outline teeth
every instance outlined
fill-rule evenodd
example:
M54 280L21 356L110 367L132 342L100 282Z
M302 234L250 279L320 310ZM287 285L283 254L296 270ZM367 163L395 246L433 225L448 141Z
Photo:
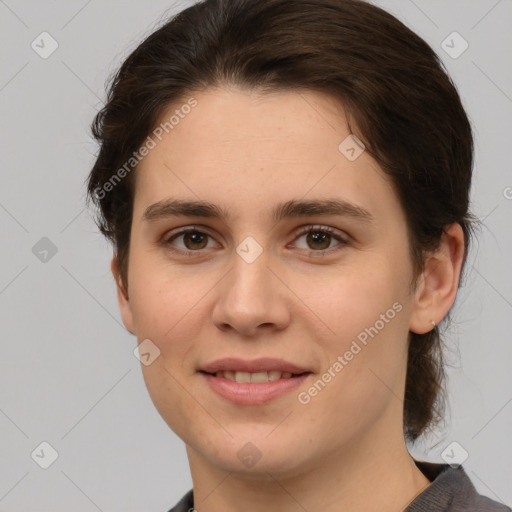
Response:
M241 383L250 383L251 381L251 374L246 372L238 372L238 370L235 374L235 381Z
M245 373L243 374L250 377L250 382L253 383L268 382L268 373L266 372L256 372L251 374ZM236 379L238 382L238 371L237 373ZM246 382L248 381L243 381Z
M238 371L237 372L229 371L218 371L215 375L219 378L224 378L241 383L259 383L277 380L283 378L291 378L292 373L288 372L284 372L273 370L268 372L264 371L251 373Z

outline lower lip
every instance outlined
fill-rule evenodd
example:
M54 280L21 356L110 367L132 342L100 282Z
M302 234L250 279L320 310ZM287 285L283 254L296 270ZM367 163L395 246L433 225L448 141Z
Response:
M210 374L199 372L206 379L212 390L233 403L241 405L258 405L266 403L280 396L297 388L312 374L309 373L294 377L261 383L240 383L223 378L216 377Z

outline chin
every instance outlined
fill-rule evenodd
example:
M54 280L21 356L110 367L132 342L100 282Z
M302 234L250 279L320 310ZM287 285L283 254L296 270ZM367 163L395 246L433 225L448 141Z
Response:
M299 474L302 467L310 466L308 454L304 449L306 443L297 437L292 439L288 436L279 436L276 431L266 438L271 429L265 428L263 434L257 434L254 428L244 429L243 435L228 428L233 435L232 439L226 434L219 438L205 441L204 437L196 442L185 441L189 447L194 446L193 451L211 465L223 471L238 474L247 478L252 478L260 480L268 480L272 476L276 478L288 478ZM289 443L285 442L287 437Z

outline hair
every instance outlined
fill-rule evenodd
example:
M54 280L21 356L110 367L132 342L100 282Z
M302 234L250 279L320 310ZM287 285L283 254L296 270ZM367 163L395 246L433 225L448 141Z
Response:
M92 125L92 133L99 145L99 153L88 178L87 195L97 208L96 222L100 230L113 244L122 282L128 287L127 274L134 193L134 179L137 160L133 156L170 106L177 104L193 92L233 86L262 93L314 91L334 97L345 111L350 129L364 144L368 152L390 178L406 216L410 254L414 270L413 287L424 268L426 254L438 247L445 228L452 223L460 223L464 234L464 268L475 219L468 210L473 161L473 139L471 126L456 88L439 58L427 43L387 11L361 0L203 0L178 13L149 35L126 59L109 82L106 105L97 113ZM426 334L409 333L409 342L403 422L405 437L412 442L443 419L445 407L444 372L442 342L438 326ZM122 179L112 180L117 169Z

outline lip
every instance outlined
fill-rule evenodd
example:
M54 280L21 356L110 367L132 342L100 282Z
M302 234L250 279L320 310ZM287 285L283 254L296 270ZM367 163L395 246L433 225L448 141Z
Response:
M237 358L224 358L212 362L199 369L201 371L214 374L218 371L239 371L252 373L264 371L270 371L275 370L283 372L288 372L294 374L299 374L311 371L309 369L303 368L282 359L272 358L261 358L253 360L245 360Z
M204 372L198 372L206 381L214 392L233 403L239 405L259 405L264 404L295 389L313 374L311 373L306 373L297 376L284 379L283 378L273 381L258 383L240 383L223 378L214 376Z

